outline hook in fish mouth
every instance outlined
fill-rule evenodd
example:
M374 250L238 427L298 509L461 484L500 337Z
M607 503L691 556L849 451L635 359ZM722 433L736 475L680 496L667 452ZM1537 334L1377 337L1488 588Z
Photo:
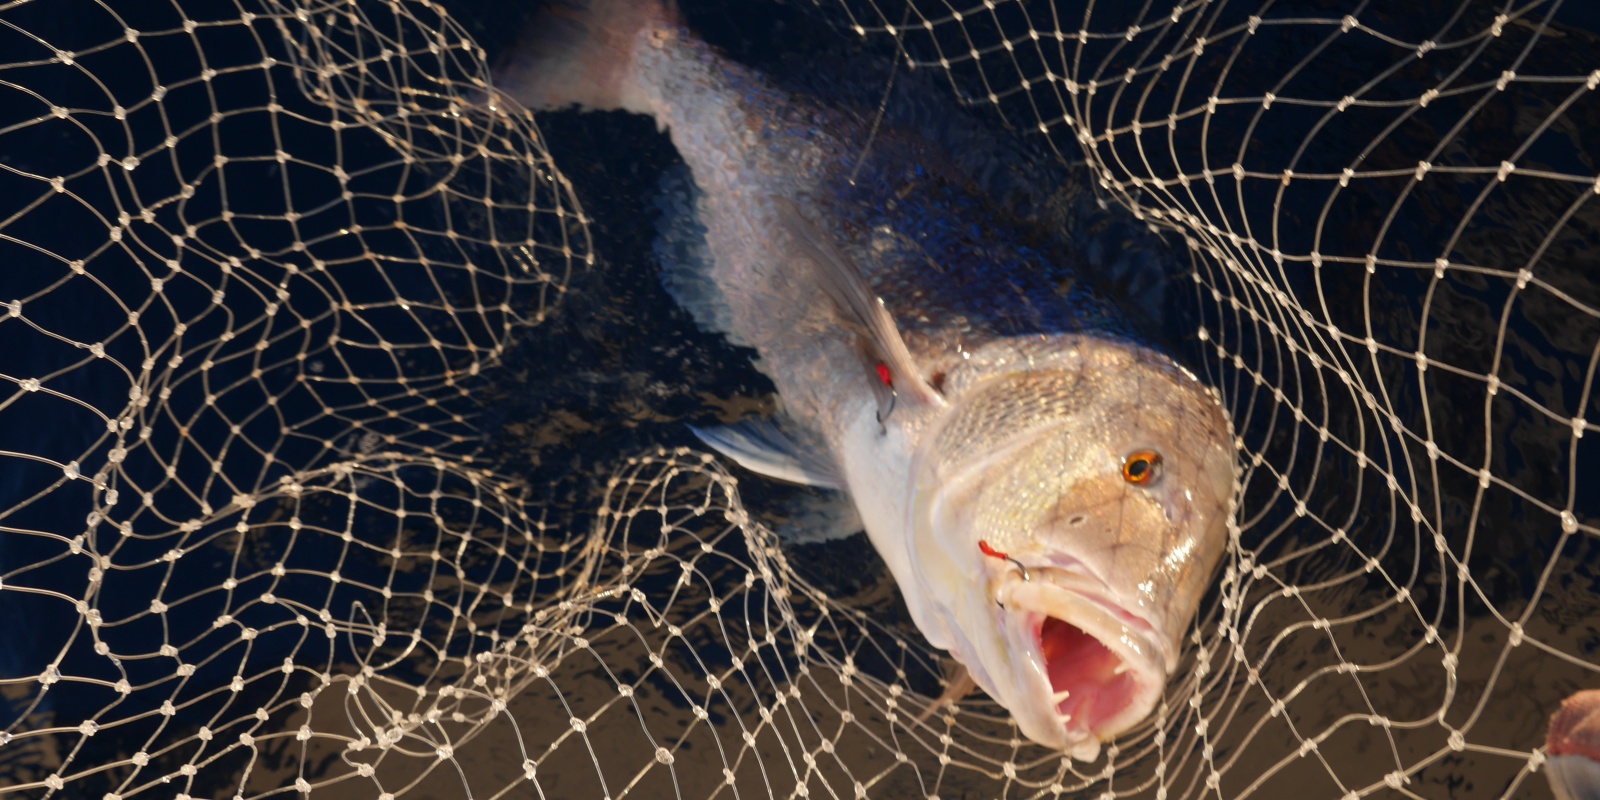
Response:
M980 539L977 544L983 555L1008 562L1020 572L1022 581L1031 581L1031 575L1026 566L1021 561L1005 552L995 549L985 540Z

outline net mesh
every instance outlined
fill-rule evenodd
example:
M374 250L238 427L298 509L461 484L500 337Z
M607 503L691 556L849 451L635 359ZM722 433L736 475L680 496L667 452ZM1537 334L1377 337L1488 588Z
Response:
M580 344L539 333L602 315L575 291L620 232L600 236L566 176L595 165L555 160L533 116L481 107L487 54L437 2L121 3L54 0L0 6L0 513L0 795L253 798L290 791L333 797L1478 797L1539 796L1546 716L1600 669L1594 498L1600 286L1595 280L1597 65L1593 19L1557 3L1185 3L841 1L799 11L912 70L938 74L973 111L1090 168L1103 198L1162 232L1192 264L1179 295L1194 310L1199 372L1220 389L1240 436L1241 484L1226 562L1154 719L1087 764L1026 744L1001 708L979 695L936 709L945 667L896 608L894 586L863 555L781 545L754 499L772 488L738 479L705 454L630 437L598 486L546 486L485 440L530 425L534 443L603 441L604 425L549 409L518 422L492 410L497 393L534 392L587 363ZM645 380L628 401L674 391Z

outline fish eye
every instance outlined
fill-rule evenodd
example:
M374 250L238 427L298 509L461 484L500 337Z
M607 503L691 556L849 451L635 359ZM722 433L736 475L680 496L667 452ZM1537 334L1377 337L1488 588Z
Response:
M1140 450L1127 456L1122 467L1122 475L1129 484L1143 485L1152 482L1156 477L1162 458L1158 452L1147 450Z

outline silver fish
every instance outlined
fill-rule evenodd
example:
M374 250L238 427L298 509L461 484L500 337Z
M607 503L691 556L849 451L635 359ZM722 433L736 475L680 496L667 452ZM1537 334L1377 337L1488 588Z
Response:
M785 90L699 41L662 0L588 0L539 19L518 51L496 71L491 102L517 101L530 108L622 109L650 116L666 131L692 173L710 262L665 276L676 295L699 319L760 352L759 365L777 385L785 420L702 432L704 440L757 473L844 490L896 580L916 624L932 645L949 651L1034 741L1085 760L1150 715L1177 665L1181 643L1224 550L1236 467L1230 426L1213 392L1164 354L1130 333L1117 309L1088 286L1071 255L1042 242L980 189L982 178L935 140L890 124L872 136L869 114Z

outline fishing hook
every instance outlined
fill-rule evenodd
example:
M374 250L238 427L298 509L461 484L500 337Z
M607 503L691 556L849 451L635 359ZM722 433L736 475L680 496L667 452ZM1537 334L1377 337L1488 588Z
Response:
M886 363L879 362L875 368L877 376L882 384L889 391L889 401L887 409L883 408L880 400L880 409L874 414L880 426L880 436L887 436L886 420L892 415L897 405L898 393L894 387L891 374Z
M1021 573L1024 581L1031 581L1031 576L1027 568L1022 562L1006 553L993 548L986 540L979 540L978 545L981 552L988 557L1001 559L1009 562L1015 566Z

